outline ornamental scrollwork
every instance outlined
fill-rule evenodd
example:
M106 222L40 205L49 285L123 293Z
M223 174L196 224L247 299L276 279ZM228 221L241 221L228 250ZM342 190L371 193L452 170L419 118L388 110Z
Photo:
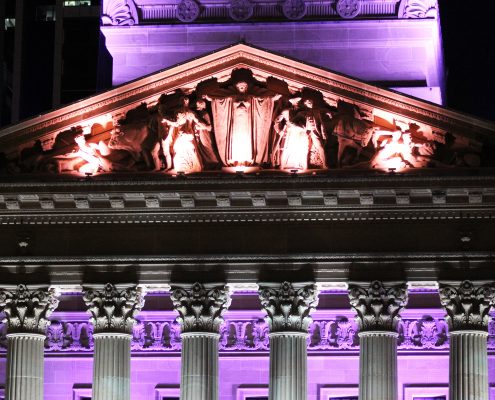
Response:
M25 284L21 284L12 289L0 289L0 311L4 311L5 317L4 322L7 324L7 333L33 333L46 334L47 327L51 324L48 318L58 306L59 301L57 297L58 295L54 288L47 288L29 289Z
M398 350L433 351L447 351L449 347L448 326L444 319L426 315L420 318L401 320L398 324ZM356 352L359 348L358 326L356 322L346 317L337 317L333 319L319 319L310 324L307 346L309 352L331 352L335 351ZM265 321L256 319L250 320L227 320L220 328L220 336L219 349L223 352L265 352L269 350L269 327ZM181 351L180 325L171 319L162 321L145 321L139 322L133 327L131 347L133 352L162 352L177 353ZM69 353L93 351L94 342L92 334L93 330L92 325L84 321L72 321L68 322L54 321L48 328L45 350L49 352ZM495 351L495 320L489 322L488 350ZM0 324L0 351L5 350L7 346L6 336L7 332L5 324Z
M436 18L438 13L438 7L437 0L403 0L399 9L399 18Z
M307 332L309 326L312 321L310 315L311 311L315 308L318 302L318 291L315 284L307 284L299 288L294 288L295 284L285 281L277 287L260 285L259 294L261 303L267 315L266 320L270 328L270 332L292 331L299 332Z
M134 25L138 23L137 11L133 0L104 0L103 5L103 11L101 19L102 25L110 25L119 26Z
M133 286L122 289L112 284L108 283L101 288L83 287L84 294L83 297L85 303L91 316L90 321L94 327L94 333L114 332L127 333L132 333L133 326L136 322L135 318L144 305L144 293L141 287Z
M220 285L210 288L200 283L195 283L192 287L172 286L171 298L175 309L179 314L177 320L181 326L182 332L205 332L218 333L220 326L223 322L223 315L230 305L231 301L230 295L226 285Z
M395 285L391 287L386 287L381 281L373 281L368 288L352 284L350 284L348 290L351 307L358 313L356 319L359 325L361 331L394 331L400 319L399 313L405 306L407 302L407 291L406 284Z
M478 330L487 331L490 320L489 312L495 300L495 284L486 284L478 286L467 280L461 283L458 287L446 284L440 284L440 288L439 293L441 302L447 313L446 320L449 325L451 331L466 330Z

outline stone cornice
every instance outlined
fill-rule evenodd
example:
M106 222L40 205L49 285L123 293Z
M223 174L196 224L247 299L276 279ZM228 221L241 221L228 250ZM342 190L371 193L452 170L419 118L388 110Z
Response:
M495 184L490 177L430 177L418 178L385 176L341 179L318 177L297 178L277 180L268 178L222 179L215 181L196 179L141 182L111 182L101 181L81 182L67 182L0 184L0 224L43 223L57 224L100 223L138 223L254 221L278 221L283 222L311 220L324 221L328 220L433 219L494 218Z
M7 333L31 333L44 335L48 326L50 325L49 317L58 305L57 294L55 288L27 286L23 284L19 284L14 287L8 288L0 288L0 309L5 315L5 321L7 324Z

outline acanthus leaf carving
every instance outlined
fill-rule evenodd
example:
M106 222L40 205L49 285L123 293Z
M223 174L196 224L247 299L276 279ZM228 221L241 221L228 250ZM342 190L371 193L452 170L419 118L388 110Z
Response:
M433 351L446 351L449 347L448 326L444 319L426 315L421 318L413 319L409 318L401 320L398 324L398 350ZM359 349L358 327L356 322L346 317L337 317L333 319L319 319L312 322L309 328L308 342L308 351L355 351ZM228 320L221 326L219 347L220 351L233 352L264 352L269 350L269 326L264 320L251 319L253 320ZM133 352L179 352L181 348L180 327L178 323L172 320L138 322L133 329L131 346ZM89 352L93 351L92 325L83 321L75 321L65 322L53 321L48 329L45 349L49 352ZM488 350L495 351L495 321L491 320L488 326ZM7 346L6 335L6 324L0 324L0 351L5 351ZM62 329L62 343L60 337L60 325Z
M109 25L120 26L133 25L138 23L137 11L133 0L104 0L103 7L103 11L101 19L102 25Z
M53 288L47 288L29 289L25 284L21 284L10 290L8 289L0 289L0 310L4 311L5 317L4 321L7 325L7 333L36 333L45 335L50 322L48 318L58 306L57 290Z
M171 298L175 309L179 314L177 320L180 324L183 332L202 332L219 333L220 326L223 322L223 314L230 305L231 301L229 291L226 285L205 285L198 282L190 286L172 286Z
M400 7L399 12L399 18L437 18L438 12L438 7L437 0L403 0Z
M91 315L90 320L94 327L94 333L106 333L110 332L127 333L132 333L133 327L136 322L135 318L144 305L144 290L140 287L132 286L122 289L112 284L108 283L101 287L83 287L84 293L83 298Z
M267 314L266 320L270 328L270 332L281 332L286 331L303 332L307 332L312 319L310 316L311 311L315 308L318 302L318 291L315 284L305 284L302 286L285 281L277 286L265 284L260 284L259 295L261 303Z
M441 283L439 292L441 302L447 313L446 320L451 331L466 330L478 330L487 331L489 323L491 318L489 312L495 301L495 283L479 285L477 286L471 281L465 280L459 286L455 286Z
M350 283L348 291L351 306L357 313L356 319L359 325L361 331L395 331L400 318L399 313L405 306L407 302L407 291L406 284L402 284L386 287L381 281L373 281L368 288Z

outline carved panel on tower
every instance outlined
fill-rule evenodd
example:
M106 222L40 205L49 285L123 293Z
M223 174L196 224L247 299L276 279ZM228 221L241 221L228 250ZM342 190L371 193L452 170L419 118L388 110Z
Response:
M138 15L136 7L133 0L103 0L102 16L101 19L102 25L112 25L117 26L134 25L138 23Z
M30 333L45 334L50 322L48 318L58 306L57 294L55 288L41 288L31 289L23 283L11 289L0 289L0 309L5 315L4 323L5 321L8 333Z
M407 288L405 283L388 287L379 281L374 281L367 287L361 286L353 284L349 284L348 292L351 306L357 313L356 319L359 325L361 331L395 331L400 320L400 311L404 308L407 303Z
M495 283L478 285L466 280L459 285L440 284L440 300L447 313L446 320L448 323L451 331L464 330L478 330L487 331L491 318L489 313L495 302Z

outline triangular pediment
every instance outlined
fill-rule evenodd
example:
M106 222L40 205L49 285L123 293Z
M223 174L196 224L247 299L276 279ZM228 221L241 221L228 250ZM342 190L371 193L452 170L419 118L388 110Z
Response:
M405 171L426 168L465 168L492 167L495 144L495 124L443 108L437 105L365 83L358 80L243 44L238 44L150 75L64 107L0 130L0 147L5 155L1 173L36 173L53 172L78 175L119 172L147 171L155 173L200 173L204 171L275 170L302 172L344 168L355 168L385 171ZM236 86L240 81L249 83L245 93ZM204 100L204 105L198 106L197 100ZM186 96L191 104L182 103Z

